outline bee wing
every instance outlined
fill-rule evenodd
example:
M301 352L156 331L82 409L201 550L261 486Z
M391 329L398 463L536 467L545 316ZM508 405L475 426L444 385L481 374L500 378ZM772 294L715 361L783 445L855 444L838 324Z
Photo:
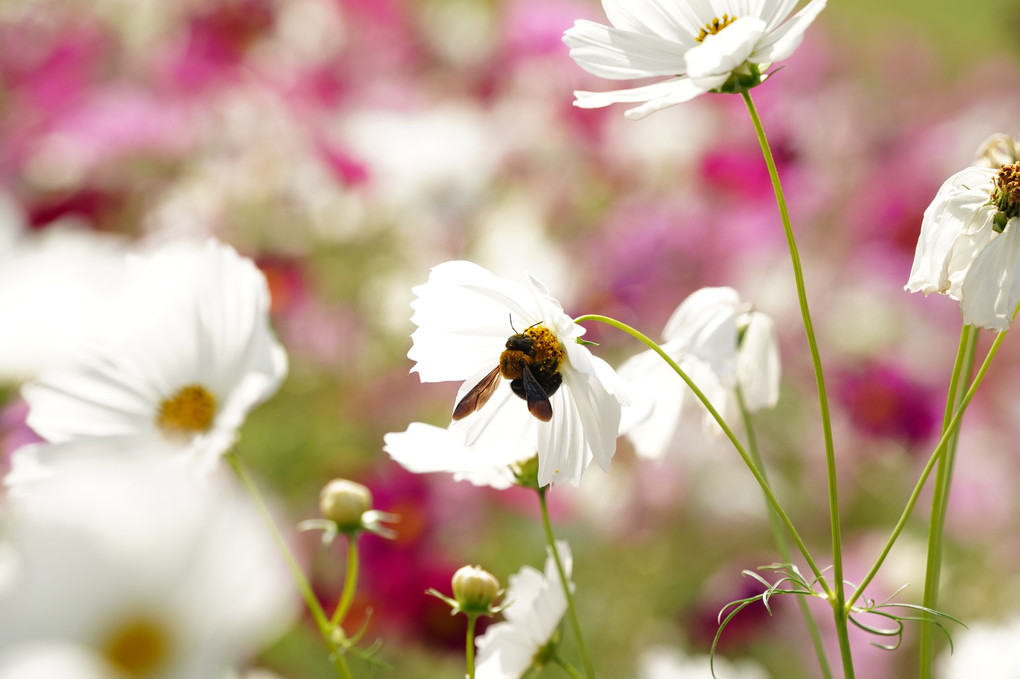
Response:
M457 404L453 412L452 419L456 421L464 418L483 407L491 397L499 383L500 369L498 365L473 387Z
M529 412L541 421L546 422L550 421L552 416L552 409L549 397L535 378L532 373L529 366L525 365L522 372L523 384L526 399Z

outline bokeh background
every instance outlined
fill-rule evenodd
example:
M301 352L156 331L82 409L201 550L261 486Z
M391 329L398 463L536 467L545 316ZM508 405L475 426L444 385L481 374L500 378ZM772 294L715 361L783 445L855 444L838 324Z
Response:
M355 608L392 672L354 661L357 676L462 677L463 620L423 593L430 586L446 591L456 567L479 563L504 580L526 563L540 567L545 554L535 499L526 491L499 492L403 471L382 453L382 436L417 421L446 425L457 385L423 385L409 373L410 291L440 261L465 257L513 278L525 269L543 279L569 312L613 315L655 336L674 307L699 286L728 284L778 321L785 375L780 405L754 422L777 492L822 564L829 547L824 461L813 380L775 200L741 99L712 94L637 122L624 120L622 107L585 111L572 107L571 90L615 87L588 75L570 60L559 36L576 18L605 19L594 0L106 0L51 2L0 1L0 431L4 456L31 439L18 386L90 333L123 251L181 237L215 235L257 261L271 283L274 325L290 356L291 372L280 392L248 419L239 448L289 524L314 516L319 487L337 475L370 485L379 508L402 515L397 541L364 537L363 578ZM779 163L801 248L833 404L848 579L859 579L870 566L935 442L961 321L953 301L903 292L924 210L943 180L969 163L979 143L994 132L1020 133L1020 6L1013 1L832 0L797 51L755 96ZM647 649L664 646L706 654L721 604L758 591L740 571L777 560L758 491L731 448L705 438L693 407L683 433L662 463L639 461L623 440L608 475L591 469L580 486L551 492L557 533L571 541L582 624L602 677L636 677ZM949 519L942 609L969 622L1002 622L1020 606L1020 507L1014 487L1020 472L1019 348L1010 337L964 423ZM755 607L738 617L720 644L725 657L754 660L780 679L819 676L793 602L776 601L773 618ZM334 676L312 625L305 619L253 662L291 679ZM907 583L901 601L921 599L926 511L925 501L869 593L880 600ZM913 673L916 629L909 629L898 652L879 651L855 634L858 676L893 679ZM336 601L342 580L343 551L317 553L315 536L294 536L324 602ZM602 326L589 328L599 354L616 365L639 347Z

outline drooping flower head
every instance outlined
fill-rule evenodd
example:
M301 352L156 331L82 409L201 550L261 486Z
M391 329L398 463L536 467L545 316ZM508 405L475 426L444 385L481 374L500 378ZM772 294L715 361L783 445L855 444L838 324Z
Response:
M426 284L416 287L412 321L418 326L408 355L423 382L462 380L451 427L463 431L463 443L484 455L489 467L507 465L538 454L540 485L566 480L576 485L591 460L607 469L616 447L623 386L611 368L576 341L585 330L573 322L542 284L531 276L526 286L500 278L472 262L451 261L434 267Z
M57 443L86 438L149 437L171 442L206 468L231 446L249 410L275 392L286 373L287 356L270 329L268 319L269 297L265 279L252 262L225 245L211 240L204 245L171 244L150 255L130 258L125 284L129 298L117 315L122 319L71 364L44 372L37 381L25 387L24 396L30 407L28 424L46 440Z
M663 348L692 379L728 423L735 422L739 414L736 393L737 387L749 412L775 406L779 396L780 366L775 327L770 317L741 302L736 290L726 287L709 287L693 292L675 311L665 326ZM621 366L620 375L631 387L631 406L624 408L621 432L631 439L639 455L657 460L664 455L675 434L684 403L692 397L679 377L659 355L649 350L632 357ZM714 419L705 412L705 428L710 434L718 430Z
M638 119L663 108L687 101L708 91L742 92L764 81L763 71L772 63L788 58L799 45L806 29L825 6L827 0L811 0L799 13L786 20L798 0L760 0L753 2L738 0L602 0L611 27L580 19L564 35L564 41L570 48L570 55L583 69L598 76L618 80L671 76L651 85L606 92L575 91L575 105L584 108L599 108L615 103L645 103L626 112L627 118Z
M508 604L503 613L505 620L489 626L485 633L477 639L478 655L476 670L476 679L517 679L535 663L543 664L542 652L553 641L555 632L567 608L566 596L550 549L543 573L527 565L511 577L504 599ZM556 549L569 582L572 569L572 555L566 541L556 541Z
M959 301L964 323L999 331L1007 330L1020 301L1020 166L1014 149L1001 144L997 153L990 154L999 159L1012 161L995 167L969 167L955 174L945 182L924 214L912 268L905 289L911 292L941 293Z

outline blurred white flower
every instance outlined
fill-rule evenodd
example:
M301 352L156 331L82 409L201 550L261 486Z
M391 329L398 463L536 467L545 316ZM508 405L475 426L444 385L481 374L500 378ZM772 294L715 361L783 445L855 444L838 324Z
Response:
M536 657L551 640L567 608L567 601L551 550L550 548L543 573L527 565L510 577L507 591L503 598L509 604L503 611L504 621L490 625L484 634L476 640L478 651L476 679L518 679L532 664ZM572 555L566 541L556 541L556 547L569 583L572 570ZM571 592L575 588L571 581Z
M458 395L453 429L463 432L463 444L475 449L488 467L500 467L538 454L540 485L567 480L576 485L592 459L606 470L615 452L624 387L610 366L576 342L585 330L573 322L542 284L531 276L526 287L496 276L480 266L464 261L452 261L434 267L427 282L415 288L413 345L407 356L417 363L412 369L424 382L464 380Z
M1020 640L1020 617L1015 617L1000 623L979 622L975 623L968 622L968 628L953 634L953 649L951 653L947 651L937 660L938 676L942 679L970 679L978 677L982 679L1020 679L1020 666L1016 659L1016 648Z
M45 367L64 358L79 344L98 332L106 321L108 308L123 287L126 246L123 239L111 234L97 232L68 221L51 225L38 232L27 231L24 217L14 202L0 193L0 314L6 331L0 334L0 380L20 381L33 378Z
M995 168L970 167L955 174L944 183L924 215L912 269L905 289L911 292L940 293L959 301L964 323L999 331L1008 330L1020 299L1020 193L1020 162Z
M602 107L615 103L646 102L626 112L627 118L638 119L663 108L687 101L712 90L741 91L762 82L761 72L774 62L788 58L799 45L807 28L825 6L827 0L811 0L799 13L786 20L797 0L765 0L755 3L730 0L603 0L603 7L612 27L580 19L563 35L571 56L584 70L601 77L619 80L672 76L654 84L622 90L603 92L575 91L575 105L584 108Z
M83 351L76 363L49 370L22 390L30 408L28 424L49 442L63 442L92 437L148 437L170 441L200 468L210 468L232 444L249 410L275 392L286 372L286 355L271 331L268 320L269 296L266 281L255 265L227 246L211 240L204 245L171 244L150 255L129 258L126 286L129 299L120 311L121 322L111 325L101 339Z
M7 519L10 552L7 575L0 585L0 667L18 677L126 677L170 679L222 679L225 673L283 630L293 609L293 590L282 562L251 504L220 476L211 476L198 485L183 468L141 462L152 459L142 449L129 466L102 458L73 474L54 477L36 486L31 498L14 498ZM13 674L18 668L77 667L82 669L56 674Z
M395 461L412 473L431 473L440 472L451 473L456 481L466 480L477 486L488 486L501 490L511 487L515 481L513 472L507 464L493 465L490 459L465 444L465 432L459 428L446 429L418 422L412 422L404 432L391 432L384 436L384 450ZM526 457L534 456L533 452Z
M674 648L654 648L646 651L641 657L639 679L713 679L709 656L688 656ZM719 679L769 679L769 674L761 667L748 661L731 661L717 655L714 660L715 677Z
M779 398L780 362L775 326L771 318L741 302L736 291L727 287L708 287L694 292L675 310L665 327L663 350L678 363L731 426L740 415L735 390L739 387L749 412L775 406ZM621 433L631 439L637 453L646 458L661 459L676 433L685 400L693 397L679 377L657 353L647 350L627 360L618 373L630 386L631 404L623 409ZM704 418L706 432L711 434L720 432L715 421L706 411Z

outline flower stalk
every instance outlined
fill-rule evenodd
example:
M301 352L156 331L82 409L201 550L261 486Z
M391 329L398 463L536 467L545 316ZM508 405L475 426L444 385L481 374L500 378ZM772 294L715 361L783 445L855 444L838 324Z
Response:
M904 528L927 480L938 461L948 447L950 441L954 438L964 414L986 374L1006 335L1004 330L997 335L970 386L960 401L959 405L926 464L918 480L898 521L875 563L847 602L848 607L853 605L873 579Z
M824 678L829 679L833 677L825 651L820 632L804 596L796 596L798 607L808 629L814 651ZM754 431L752 415L748 409L739 384L735 390L738 405L746 434L749 455L763 477L767 480L767 473L757 445L757 438ZM782 523L775 509L766 501L766 507L773 537L783 563L792 563L791 552L783 528Z
M942 542L953 466L959 435L958 429L948 443L946 451L940 458L936 469L929 528L925 584L922 605L933 610L937 606L942 557ZM964 394L961 388L961 380L965 384L969 381L977 348L977 331L973 326L963 325L957 356L950 381L942 427L944 434ZM932 679L934 652L934 630L932 625L923 625L920 630L919 652L920 656L920 679Z
M639 331L615 319L600 315L590 314L576 318L574 322L595 321L605 323L625 332L642 342L658 354L683 380L717 423L736 450L762 489L769 506L773 508L827 596L832 597L832 591L792 522L779 502L766 479L761 473L739 439L704 393L673 359L654 341Z
M332 638L333 627L328 619L309 582L278 528L260 492L235 451L231 450L223 455L251 498L270 532L281 555L284 559L298 589L320 633L330 650L330 657L338 673L345 679L353 679L342 652Z
M549 515L546 496L549 486L544 486L537 491L540 505L544 532L563 588L568 610L568 615L573 633L577 643L585 673L586 679L594 679L595 673L593 665L585 645L569 582L555 543L555 539Z
M848 609L845 600L840 519L834 445L827 393L821 361L807 299L803 272L782 187L775 162L759 116L749 92L743 91L741 95L749 112L768 170L776 198L793 268L799 304L815 375L824 437L830 513L830 528L832 540L833 572L835 587L833 603L834 614L846 679L850 679L854 674L847 630Z
M353 601L355 591L357 586L359 571L359 560L357 538L357 533L348 533L347 566L344 585L341 597L330 621L330 625L334 627L341 627Z

